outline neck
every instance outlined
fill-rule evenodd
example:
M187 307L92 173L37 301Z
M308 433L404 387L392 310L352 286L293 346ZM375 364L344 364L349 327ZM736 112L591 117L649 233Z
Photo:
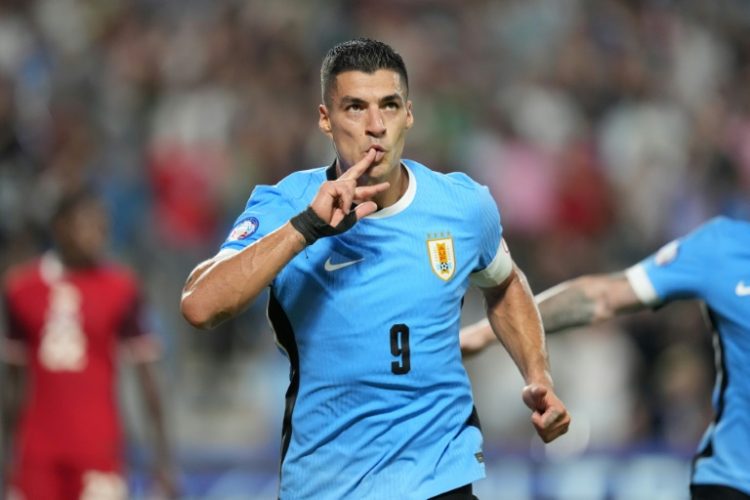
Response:
M379 210L390 206L394 204L403 196L407 189L409 184L409 177L404 166L399 164L398 168L394 169L392 178L386 180L391 183L388 190L372 198L377 205Z
M64 268L72 270L79 270L94 267L97 263L96 259L86 256L70 254L57 253L60 261Z

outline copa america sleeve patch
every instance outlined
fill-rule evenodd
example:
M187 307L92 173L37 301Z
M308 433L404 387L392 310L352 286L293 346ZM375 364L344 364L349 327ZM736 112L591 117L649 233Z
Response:
M499 285L510 275L513 267L513 262L507 245L502 238L495 256L490 264L484 269L470 275L470 280L472 284L481 288L487 288Z
M238 241L246 239L256 232L259 226L259 222L257 218L253 217L247 217L235 225L228 237L226 241Z

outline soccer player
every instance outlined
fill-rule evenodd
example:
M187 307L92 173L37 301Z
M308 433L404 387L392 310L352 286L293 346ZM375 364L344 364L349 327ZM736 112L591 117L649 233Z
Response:
M712 400L715 416L699 445L693 465L691 491L693 500L730 499L750 499L750 420L746 417L750 412L750 292L750 223L718 216L686 236L666 245L654 254L624 271L606 275L587 275L560 284L540 294L537 300L545 328L548 333L605 320L624 313L662 305L673 300L697 298L703 301L714 330L717 366L717 378ZM477 353L497 339L484 320L461 330L461 344L464 354Z
M566 409L553 392L540 320L529 288L502 242L499 213L487 189L462 174L441 175L414 161L401 159L405 138L414 121L404 60L385 43L361 38L335 46L327 53L321 68L322 103L319 107L319 127L332 141L337 155L331 166L296 172L274 186L257 186L218 254L197 266L186 281L181 310L191 324L207 328L239 312L269 285L268 315L280 347L291 363L282 438L280 498L383 499L472 498L472 482L484 477L482 438L467 376L461 362L458 337L461 300L470 282L483 288L489 316L527 382L522 398L532 410L532 421L541 437L547 442L566 432L569 420Z
M135 276L120 266L101 259L107 240L107 222L103 207L92 192L82 191L63 197L53 217L51 229L54 248L38 259L9 270L3 289L6 322L1 352L7 373L3 389L4 429L3 444L9 446L11 432L14 446L4 450L3 464L10 466L8 498L21 498L25 500L122 499L127 497L123 468L124 453L116 390L116 354L118 346L135 361L148 415L153 424L156 449L157 480L164 493L171 496L175 490L153 363L158 353L157 345L142 325L142 299Z

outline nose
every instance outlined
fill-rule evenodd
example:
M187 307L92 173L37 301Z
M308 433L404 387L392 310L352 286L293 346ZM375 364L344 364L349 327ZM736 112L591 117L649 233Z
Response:
M374 109L369 109L368 112L366 127L366 133L371 136L376 137L382 137L386 131L386 127L380 110L376 108Z

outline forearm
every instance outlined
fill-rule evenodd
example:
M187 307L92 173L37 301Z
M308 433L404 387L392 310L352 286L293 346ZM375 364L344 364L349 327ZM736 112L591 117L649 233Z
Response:
M225 258L199 265L188 279L183 290L181 303L182 313L190 323L199 328L210 328L242 311L249 303L253 301L291 259L305 248L305 241L302 235L287 222L282 227L259 240L238 253Z
M619 314L645 307L638 299L624 273L619 272L610 274L587 275L565 282L539 294L536 299L546 332L550 333L573 327L582 326L609 319Z
M546 333L554 333L568 328L590 324L595 318L596 300L588 295L573 281L560 284L544 292L537 297L537 303Z
M2 455L0 459L3 463L7 463L11 456L12 450L11 450L21 403L22 395L24 388L24 376L21 368L14 366L6 365L1 367L4 371L2 383L0 389L0 430L2 433L0 440L2 443Z
M530 289L524 275L516 268L505 289L485 290L488 320L495 334L515 362L527 384L536 382L548 386L552 385L542 325L541 320Z
M154 443L154 456L155 460L160 466L165 467L171 466L172 462L172 456L169 438L166 430L165 419L158 381L155 368L152 363L139 363L137 368L140 381L145 412L151 425L151 439L148 440Z

